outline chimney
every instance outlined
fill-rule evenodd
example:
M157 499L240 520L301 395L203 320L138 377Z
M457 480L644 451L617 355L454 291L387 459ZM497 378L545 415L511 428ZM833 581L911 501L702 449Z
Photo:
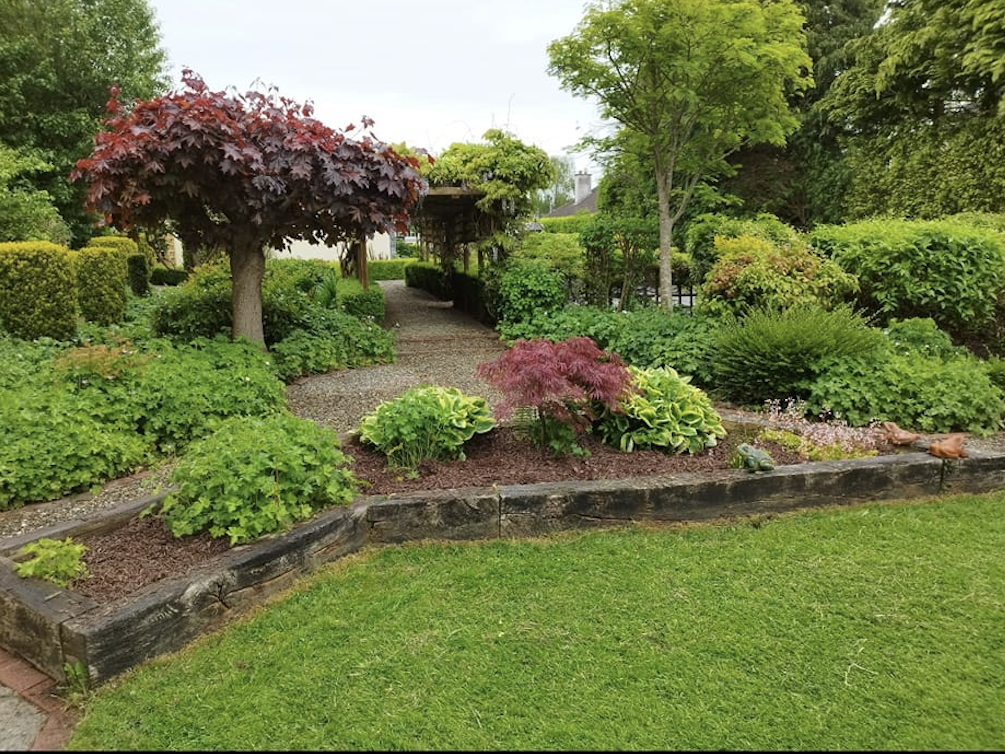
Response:
M586 172L582 172L575 175L575 203L578 204L585 200L591 191L591 175Z

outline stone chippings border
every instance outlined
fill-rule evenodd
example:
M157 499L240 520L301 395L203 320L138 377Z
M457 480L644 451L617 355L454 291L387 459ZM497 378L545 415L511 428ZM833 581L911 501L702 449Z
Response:
M29 536L0 541L0 645L59 681L65 681L65 664L81 663L95 686L144 661L176 650L292 585L301 576L369 545L390 545L419 540L481 540L538 536L553 532L649 522L664 523L725 519L822 506L967 493L983 493L1005 488L1005 451L974 451L966 459L940 460L920 451L861 459L807 463L755 474L736 470L614 480L546 483L437 491L382 498L365 496L350 506L330 509L286 532L235 547L183 576L161 580L114 604L100 605L82 595L37 580L16 577L11 556L28 539L72 536L121 523L163 496L157 496L119 506L98 521L69 521Z

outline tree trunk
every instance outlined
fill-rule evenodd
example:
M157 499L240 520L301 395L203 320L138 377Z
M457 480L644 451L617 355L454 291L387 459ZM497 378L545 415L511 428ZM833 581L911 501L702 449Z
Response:
M659 278L658 291L660 308L673 309L671 258L672 240L674 221L670 209L670 180L665 171L658 171L656 177L658 200L659 232Z
M260 247L252 243L245 243L230 250L230 262L233 286L232 305L232 337L236 339L243 336L261 345L265 350L262 307L262 284L265 268L265 257Z

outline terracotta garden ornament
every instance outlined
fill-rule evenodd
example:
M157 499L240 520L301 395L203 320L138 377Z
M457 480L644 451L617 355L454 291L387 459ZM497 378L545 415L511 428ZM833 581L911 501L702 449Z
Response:
M889 421L883 421L882 426L886 434L887 441L894 445L909 445L915 442L919 437L918 433L913 433L903 429L893 422Z
M955 433L947 436L940 440L934 441L929 445L928 452L932 455L940 458L949 459L965 458L969 456L963 446L966 437L966 433Z

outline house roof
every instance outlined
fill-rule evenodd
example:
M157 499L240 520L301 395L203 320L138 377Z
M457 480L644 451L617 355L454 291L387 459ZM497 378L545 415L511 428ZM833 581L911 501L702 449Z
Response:
M562 217L574 215L582 213L589 213L596 212L597 208L597 199L598 189L594 188L579 202L572 201L560 207L556 208L544 217Z

